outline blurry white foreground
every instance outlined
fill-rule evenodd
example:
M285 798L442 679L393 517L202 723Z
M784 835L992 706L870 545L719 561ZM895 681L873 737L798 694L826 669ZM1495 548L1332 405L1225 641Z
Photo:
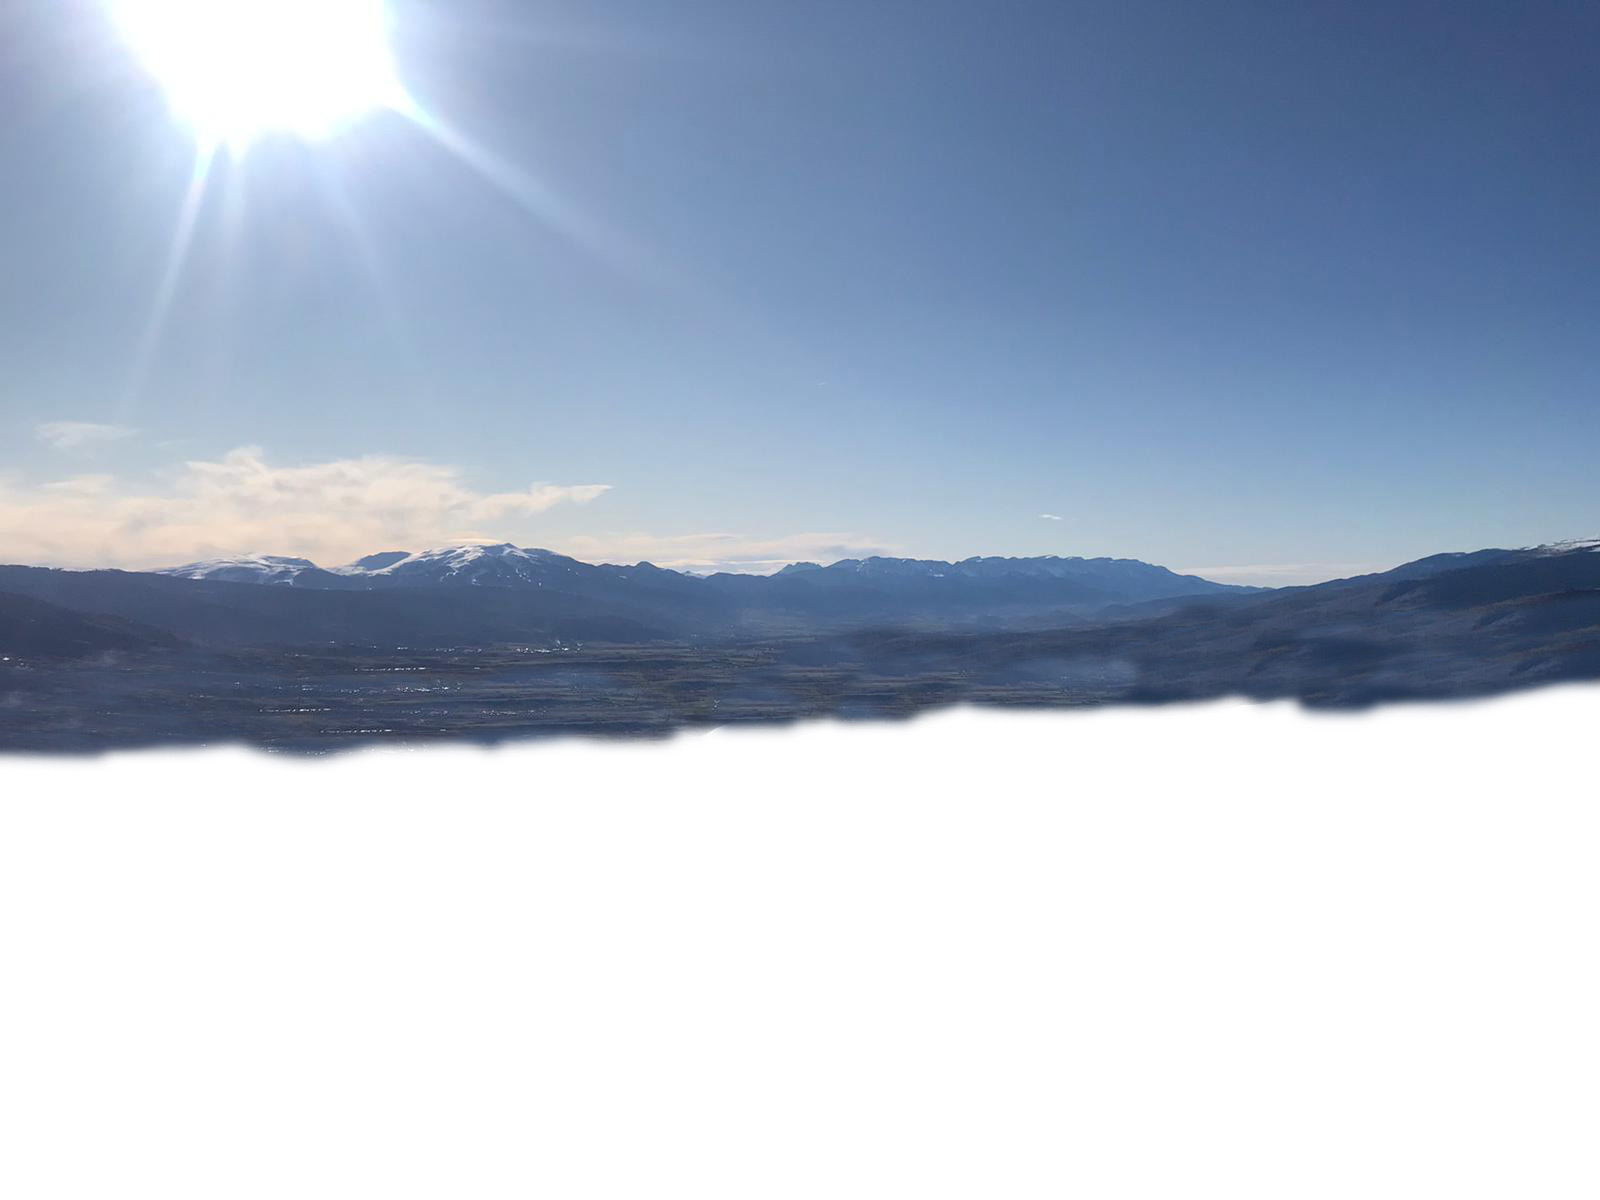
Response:
M1600 690L1580 687L1491 703L1324 717L1243 705L1076 714L958 713L913 722L687 736L664 746L577 742L498 752L435 750L300 762L238 751L77 762L0 760L0 1127L0 1193L21 1197L598 1197L793 1198L992 1197L1593 1197L1600 1183L1592 1141L1600 1120L1600 958L1600 800L1591 748Z

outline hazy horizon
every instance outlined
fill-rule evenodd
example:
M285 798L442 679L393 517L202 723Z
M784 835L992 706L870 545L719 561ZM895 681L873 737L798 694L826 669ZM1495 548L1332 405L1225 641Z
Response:
M180 562L153 559L139 562L45 561L1 565L27 565L69 570L122 569L136 571L169 571L185 567L268 559L305 561L326 569L353 568L361 559L390 552L410 556L461 547L510 545L527 550L545 550L596 565L632 566L646 564L696 576L721 572L769 576L795 564L835 565L839 562L873 557L950 562L984 558L1138 559L1129 555L1107 553L1024 555L955 554L942 556L898 553L892 548L867 548L859 553L824 555L814 558L679 558L615 557L557 545L524 545L486 536L461 536L423 545L386 545L379 549L367 548L347 558L323 558L271 550L219 551ZM1385 571L1404 564L1400 562L1360 562L1340 564L1322 563L1191 566L1155 563L1180 575L1197 576L1223 583L1265 587L1299 586ZM1526 550L1540 546L1589 544L1590 539L1566 539L1522 547L1452 547L1434 553L1468 552L1485 549ZM719 535L702 535L696 542L714 549ZM741 541L733 535L720 535L727 542Z

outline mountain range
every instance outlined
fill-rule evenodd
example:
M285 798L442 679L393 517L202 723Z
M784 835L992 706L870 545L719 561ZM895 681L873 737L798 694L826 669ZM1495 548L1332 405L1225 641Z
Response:
M772 576L692 575L650 565L596 565L544 550L502 544L453 546L413 553L383 552L331 570L301 558L250 556L203 561L157 572L69 571L0 566L0 589L82 611L113 616L205 642L264 645L355 643L374 645L464 645L553 640L635 642L688 637L727 637L910 624L996 628L1052 626L1094 619L1127 606L1249 596L1258 589L1232 587L1134 560L1099 558L971 558L958 563L890 558L849 559L826 566L799 564Z
M947 703L1065 707L1247 696L1331 707L1487 695L1559 681L1600 681L1600 542L1436 555L1376 574L1278 590L1235 589L1120 560L852 560L823 567L804 563L772 577L690 576L649 566L600 566L516 547L455 547L419 554L384 553L332 571L298 559L235 559L152 573L0 567L0 749L75 749L235 740L312 751L370 740L515 737L563 732L645 734L710 723L904 715Z
M1303 588L1265 589L1228 586L1134 560L1098 558L971 558L957 562L884 558L849 559L829 565L796 564L772 576L690 575L643 563L627 566L589 564L545 550L499 545L454 546L415 553L381 552L344 567L325 569L305 559L255 556L212 560L156 572L72 571L16 566L0 568L0 644L119 648L141 635L212 645L460 646L589 641L635 644L680 639L738 640L883 629L1021 633L1148 622L1174 613L1235 611L1247 623L1316 603L1374 602L1381 608L1406 592L1442 598L1454 587L1476 604L1576 593L1591 599L1600 562L1596 542L1558 546L1434 555L1385 572Z
M241 556L197 562L156 572L178 578L337 590L453 585L570 588L578 584L631 583L644 579L662 586L677 583L704 591L741 590L743 594L802 595L811 590L880 590L912 583L933 592L951 592L974 584L1016 589L1030 581L1054 585L1059 596L1086 603L1124 603L1186 595L1260 590L1221 584L1136 560L1048 556L1027 558L973 557L958 562L880 557L842 560L827 566L807 562L791 564L770 577L723 573L696 575L660 568L646 562L630 566L588 563L544 549L523 548L507 543L454 545L417 552L392 551L373 554L341 567L323 568L306 559L269 556Z

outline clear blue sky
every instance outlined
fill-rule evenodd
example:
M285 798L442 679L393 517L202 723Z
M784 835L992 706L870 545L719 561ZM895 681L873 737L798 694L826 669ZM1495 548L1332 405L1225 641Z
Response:
M877 547L922 555L1115 553L1183 567L1289 566L1303 576L1452 549L1600 535L1600 7L1591 2L902 0L421 0L393 5L402 76L417 102L505 164L496 183L398 116L380 115L322 144L273 139L216 166L161 336L141 352L194 157L194 139L110 32L94 0L11 0L0 50L0 465L15 525L61 523L82 545L11 539L0 557L117 557L116 542L161 523L164 496L193 524L192 468L251 445L264 472L367 458L437 465L474 496L516 492L534 482L611 485L599 497L502 519L472 508L472 532L614 557L697 558L710 532L753 559ZM286 531L271 545L220 546L227 533L197 533L198 549L323 551L322 534ZM512 169L554 199L530 207L506 190Z

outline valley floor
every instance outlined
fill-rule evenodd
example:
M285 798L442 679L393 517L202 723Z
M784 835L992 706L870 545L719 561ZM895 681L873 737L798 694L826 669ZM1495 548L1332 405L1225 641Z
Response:
M107 654L74 661L0 662L0 750L73 754L131 747L240 743L281 751L318 753L373 743L493 742L558 735L663 736L684 728L828 718L893 719L952 704L1067 708L1116 703L1144 704L1240 695L1261 699L1293 698L1316 707L1349 708L1383 702L1487 695L1560 680L1600 679L1600 653L1591 642L1529 650L1477 641L1386 644L1339 636L1284 641L1244 626L1232 641L1208 623L1206 637L1115 627L1030 634L870 633L747 644L675 644L392 650L335 647L302 651L255 650L210 653L179 649Z

